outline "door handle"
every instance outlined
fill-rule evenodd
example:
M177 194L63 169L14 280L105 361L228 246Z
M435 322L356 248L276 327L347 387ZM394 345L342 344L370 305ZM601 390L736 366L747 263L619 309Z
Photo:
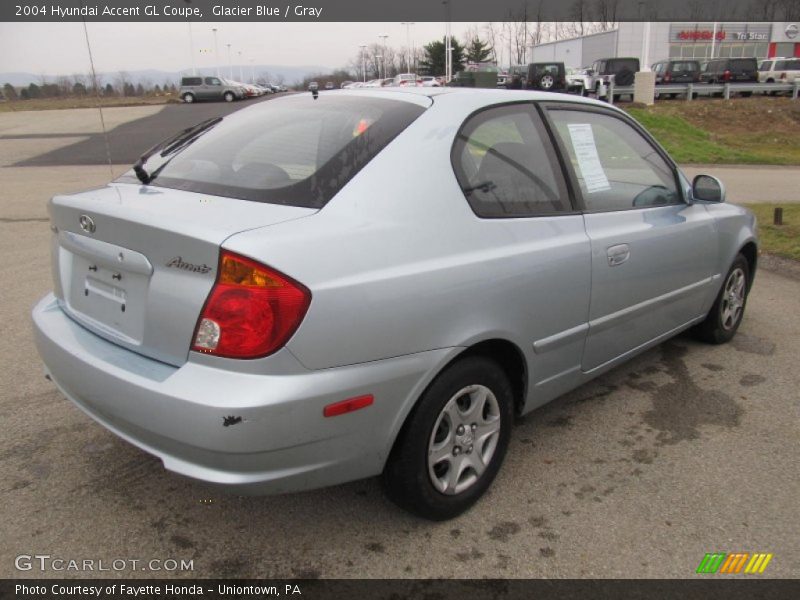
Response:
M630 249L628 244L620 244L607 248L607 254L608 264L610 267L617 266L627 261L630 257Z

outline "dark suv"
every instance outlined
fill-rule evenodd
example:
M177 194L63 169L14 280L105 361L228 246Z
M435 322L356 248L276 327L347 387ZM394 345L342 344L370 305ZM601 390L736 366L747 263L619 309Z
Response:
M701 76L701 81L711 83L742 82L757 82L758 78L758 63L756 58L719 58L708 61L707 65Z
M511 66L505 85L506 89L534 89L546 91L564 91L566 87L566 70L563 62L543 62Z
M694 83L699 81L701 70L699 61L691 60L665 60L652 64L652 70L655 74L655 84L686 83Z
M708 61L705 70L701 73L700 80L706 83L714 84L739 82L737 83L754 83L758 81L758 62L756 58L719 58ZM747 92L741 92L741 96L749 96L753 93L749 91Z
M640 70L640 63L638 58L632 57L625 58L612 58L600 59L594 62L591 69L592 73L591 88L598 97L605 97L606 93L603 90L603 86L606 86L613 80L615 86L629 86L633 85L635 77L635 73Z

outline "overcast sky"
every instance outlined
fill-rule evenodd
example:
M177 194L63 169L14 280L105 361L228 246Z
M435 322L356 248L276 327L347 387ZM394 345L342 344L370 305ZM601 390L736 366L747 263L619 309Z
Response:
M358 45L379 42L378 34L389 34L387 44L398 48L406 46L406 27L398 23L207 23L191 24L194 43L196 67L210 69L214 66L214 44L212 28L217 27L220 60L223 66L228 64L226 44L230 42L234 65L239 62L238 51L242 52L242 64L265 64L296 66L315 65L333 68L343 66L360 51ZM97 72L130 71L144 69L175 71L189 68L191 64L188 23L88 23L88 30ZM89 62L82 23L7 23L0 23L0 72L30 72L35 74L64 75L89 72ZM444 23L419 23L410 27L411 39L417 46L443 36L445 29ZM472 23L453 23L453 35L460 36Z

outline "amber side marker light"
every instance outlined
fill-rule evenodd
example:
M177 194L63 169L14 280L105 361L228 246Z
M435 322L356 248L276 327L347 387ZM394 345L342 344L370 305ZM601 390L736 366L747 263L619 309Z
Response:
M373 395L369 394L348 399L325 406L323 412L324 417L333 417L356 411L369 406L373 404L374 400Z

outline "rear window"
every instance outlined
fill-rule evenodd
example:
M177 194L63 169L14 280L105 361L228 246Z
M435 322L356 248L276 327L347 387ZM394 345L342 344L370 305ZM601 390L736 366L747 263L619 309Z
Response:
M800 70L800 59L798 59L794 60L786 61L786 65L784 67L785 70Z
M610 73L618 73L624 70L628 70L636 73L639 69L639 63L638 59L632 59L613 59L608 61L606 71Z
M679 61L671 63L671 70L678 72L688 72L699 71L699 63L694 61Z
M757 64L755 59L750 59L745 58L741 59L731 59L728 68L732 70L751 70L755 71L757 68Z
M197 86L201 85L202 81L201 77L188 77L182 79L182 86Z
M260 202L315 208L321 208L363 167L424 111L423 107L407 102L384 99L346 96L321 96L315 101L310 93L270 102L230 115L166 162L160 170L157 153L145 166L148 172L157 174L151 185Z

